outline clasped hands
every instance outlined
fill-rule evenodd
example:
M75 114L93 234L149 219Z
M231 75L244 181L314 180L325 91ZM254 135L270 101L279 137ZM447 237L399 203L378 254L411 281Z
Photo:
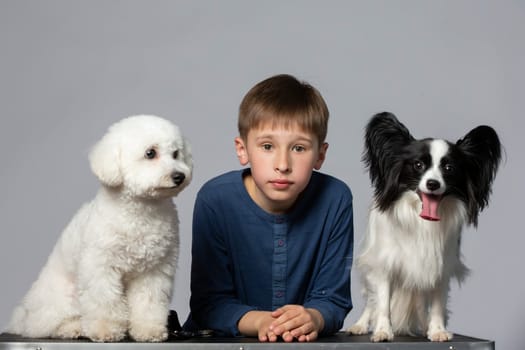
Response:
M243 334L257 336L261 342L276 342L280 337L286 342L291 342L295 339L300 342L308 342L316 340L324 325L324 320L321 314L318 310L310 308L306 308L300 305L286 305L271 312L267 311L251 311L244 315L239 322L239 329Z

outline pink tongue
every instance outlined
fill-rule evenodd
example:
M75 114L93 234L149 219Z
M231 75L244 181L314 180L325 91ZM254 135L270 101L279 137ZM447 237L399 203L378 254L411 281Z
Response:
M422 205L422 210L419 216L424 219L434 221L439 221L440 219L438 212L438 208L441 197L440 196L432 195L421 193Z

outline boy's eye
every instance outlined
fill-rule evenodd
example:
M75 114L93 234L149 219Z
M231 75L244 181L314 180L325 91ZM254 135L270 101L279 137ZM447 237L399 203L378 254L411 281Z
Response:
M262 147L263 149L268 151L272 149L272 145L270 144L263 144Z
M293 151L298 152L303 152L307 149L303 146L299 145L296 145L292 147Z

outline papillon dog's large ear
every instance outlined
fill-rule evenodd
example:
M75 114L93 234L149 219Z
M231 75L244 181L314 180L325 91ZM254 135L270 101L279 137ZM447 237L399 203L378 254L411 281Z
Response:
M488 203L488 200L491 193L491 187L500 163L501 157L501 144L498 136L495 130L488 126L483 125L475 128L468 133L461 139L457 141L456 145L460 151L464 154L465 166L468 166L467 174L469 174L472 188L470 193L477 204L477 212L481 211ZM477 224L477 220L473 220L473 224Z
M116 187L122 185L123 181L122 173L120 167L120 146L110 130L103 138L94 145L89 154L90 165L93 172L102 184L112 187Z
M383 112L373 116L367 125L365 131L365 150L362 158L365 163L371 169L371 174L383 175L387 170L392 158L397 158L402 147L415 140L406 127L398 120L394 114L387 112Z
M397 196L398 188L397 184L403 165L403 161L402 157L403 147L411 143L414 139L406 127L398 120L394 114L387 112L382 112L372 117L365 129L365 148L363 154L362 159L369 171L370 178L375 189L375 194L378 204L381 209L385 209L389 201Z

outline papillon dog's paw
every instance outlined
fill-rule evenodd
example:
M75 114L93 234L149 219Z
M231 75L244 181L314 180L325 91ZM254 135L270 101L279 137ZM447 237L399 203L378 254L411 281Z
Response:
M394 337L394 335L391 329L390 330L386 329L382 329L378 330L375 330L372 335L370 339L373 342L379 342L392 341Z
M453 334L443 329L443 330L428 331L427 336L427 337L430 341L437 342L444 342L452 340L453 336Z
M363 335L369 333L368 331L368 327L357 323L353 325L346 330L347 333L357 335Z

